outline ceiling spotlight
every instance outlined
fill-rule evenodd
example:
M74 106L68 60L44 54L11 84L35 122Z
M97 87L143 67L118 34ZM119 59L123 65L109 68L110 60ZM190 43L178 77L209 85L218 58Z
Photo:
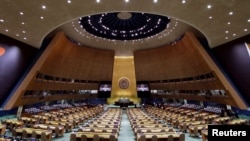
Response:
M128 1L130 0L125 0L126 3L130 2Z
M207 5L207 7L209 10L212 6L211 5Z
M229 15L233 15L233 14L232 10L230 13L229 11Z
M186 4L186 0L182 0L183 5L185 2Z
M44 5L42 5L42 9L46 9L46 6Z
M100 0L96 0L97 3L100 3Z

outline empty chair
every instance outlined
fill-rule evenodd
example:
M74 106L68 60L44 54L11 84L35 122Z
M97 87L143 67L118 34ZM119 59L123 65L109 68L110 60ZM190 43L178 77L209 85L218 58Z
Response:
M87 141L87 136L83 134L81 136L81 141Z
M15 129L12 129L12 135L13 137L17 137L17 134Z
M161 132L166 132L165 129L162 129Z
M151 129L150 131L149 129L145 132L150 133L151 133Z
M59 133L61 132L60 131L58 126L56 127L55 128L55 136L58 136L56 137L61 136L63 135Z
M153 135L151 139L151 141L158 141L158 139L156 135Z
M84 129L80 128L79 127L78 132L83 132L83 130Z
M146 139L145 135L141 135L140 138L140 140L138 141L146 141Z
M28 138L28 134L26 130L23 130L22 135L23 138L26 139Z
M34 139L36 139L36 132L34 131L32 131L32 136L30 136Z
M187 131L187 124L185 123L184 122L182 131L185 132Z
M117 129L112 129L112 133L117 133Z
M70 136L70 141L76 141L76 134L72 133Z
M102 132L107 132L107 130L103 129Z
M100 141L100 139L99 135L95 134L93 137L93 141Z
M42 132L41 135L41 141L47 141L45 132Z
M115 135L111 134L109 140L110 141L116 141Z
M194 132L193 136L196 137L198 137L199 134L198 129L197 127L194 127Z
M174 130L175 129L172 128L168 129L168 132L174 132Z
M173 135L168 135L168 137L167 141L173 141L174 140Z
M179 141L185 141L185 134L181 133L183 134L180 134Z

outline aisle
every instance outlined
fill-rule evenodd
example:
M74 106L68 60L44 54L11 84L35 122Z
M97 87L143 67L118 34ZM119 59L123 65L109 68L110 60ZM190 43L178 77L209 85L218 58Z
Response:
M118 141L135 141L135 137L132 129L127 115L126 110L122 110L122 118L120 130L119 134Z

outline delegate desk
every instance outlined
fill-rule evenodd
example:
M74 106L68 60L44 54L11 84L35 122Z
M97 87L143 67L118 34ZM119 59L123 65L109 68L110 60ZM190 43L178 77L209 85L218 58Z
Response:
M117 141L118 137L118 136L117 134L109 133L102 133L88 132L75 132L77 133L73 133L70 135L73 136L72 134L75 134L76 138L76 141L81 141L81 137L82 135L86 135L87 139L91 141L93 141L93 138L96 133L99 137L100 139L100 141L108 141L110 140L110 136L113 135L115 136L115 140Z
M246 122L249 120L245 119L233 119L232 121L228 121L227 124L232 125L236 125L248 123Z
M202 124L200 125L193 125L188 127L189 132L190 136L198 136L198 133L202 134L201 133L202 130L207 130L208 128L208 124Z
M6 130L6 126L1 124L0 125L0 135L3 136L4 135Z
M116 128L120 129L120 127L117 123L117 125L104 125L92 124L88 124L90 125L85 125L86 127L99 128Z
M154 128L156 127L151 128L145 127L147 128L135 128L133 129L135 133L145 133L149 131L152 132L157 132L155 133L159 132L157 133L162 132L168 132L172 130L173 133L174 129L172 128L165 127L159 128L161 127Z
M208 131L209 130L202 130L201 133L202 137L202 141L207 141Z
M11 139L0 138L0 141L11 141Z
M81 132L103 132L114 133L118 133L118 129L116 128L97 128L85 127L83 128L79 128L78 131Z
M32 126L38 122L39 121L35 118L25 117L21 117L20 120L23 121L25 126L30 126L28 127Z
M184 141L185 139L185 135L181 132L177 133L179 132L169 132L167 133L149 133L137 134L136 137L137 141L140 141L140 139L143 135L144 137L145 135L146 141L151 141L152 137L152 136L156 135L158 140L158 141L163 140L167 140L169 136L169 135L173 135L174 141L182 141L180 140ZM183 139L180 139L181 138Z
M179 127L180 131L186 132L190 125L196 125L205 124L205 122L203 121L189 121L187 122L183 122L179 124Z
M19 136L23 137L23 132L26 131L27 131L27 137L33 137L37 139L42 139L42 141L44 137L46 141L51 141L52 139L52 131L48 130L39 129L31 128L18 128L12 131L12 134L15 138L15 136ZM34 137L33 132L37 133L36 134ZM45 137L42 136L44 133Z
M56 125L41 124L35 124L37 125L33 125L33 128L39 129L52 130L53 134L55 134L55 136L63 136L65 131L64 128L64 126Z
M66 131L67 132L72 131L73 127L73 124L69 122L65 122L55 121L46 121L45 125L46 124L51 125L60 125L64 126L64 127Z
M21 127L23 127L24 123L21 121L14 119L8 119L4 121L3 120L3 124L6 124L6 128L11 129Z
M231 118L229 117L220 117L216 118L212 121L218 124L224 124L222 123L227 122L231 120Z
M132 128L166 128L169 126L162 124L155 124L145 125L141 124L143 125L132 125Z

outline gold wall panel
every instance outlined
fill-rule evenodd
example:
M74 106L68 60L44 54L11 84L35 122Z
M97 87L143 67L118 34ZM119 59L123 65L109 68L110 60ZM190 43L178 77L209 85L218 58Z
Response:
M134 103L139 103L140 101L140 100L137 96L136 85L135 72L134 61L134 57L132 56L128 56L130 57L115 57L114 62L113 74L112 85L111 98L108 99L108 103L111 104L116 103L114 102L119 101L120 98L127 98ZM122 78L124 80L123 78L127 79L129 83L129 84L127 88L123 88L119 86L119 82Z

